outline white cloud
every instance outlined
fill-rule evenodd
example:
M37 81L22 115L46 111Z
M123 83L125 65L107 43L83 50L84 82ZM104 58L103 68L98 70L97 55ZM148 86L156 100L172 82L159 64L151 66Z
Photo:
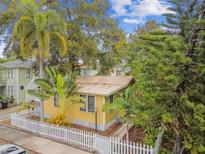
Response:
M127 24L141 24L145 22L143 19L134 19L130 18L126 18L122 20L124 21L123 22Z
M168 9L169 5L164 2L161 1L163 0L139 0L138 2L131 0L111 0L112 8L114 11L115 12L113 16L116 17L122 16L133 17L131 18L138 17L144 17L152 15L159 16L157 15L161 15L165 13L173 13L172 11ZM127 20L126 18L125 22L137 22L137 19L133 19Z
M169 13L173 12L168 9L169 6L166 4L159 1L161 0L141 0L138 4L134 5L132 5L130 6L132 11L130 14L132 16L140 16L142 17L152 15L157 15L155 16L161 15L165 13Z
M128 13L127 8L126 10L125 6L130 6L132 4L132 0L111 0L112 9L115 11L115 15L113 16L122 16Z

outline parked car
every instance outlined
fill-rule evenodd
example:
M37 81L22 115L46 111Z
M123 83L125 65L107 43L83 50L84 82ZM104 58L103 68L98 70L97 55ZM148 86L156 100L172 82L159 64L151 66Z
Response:
M4 145L0 145L0 154L28 154L25 149L22 148L13 144L2 144Z

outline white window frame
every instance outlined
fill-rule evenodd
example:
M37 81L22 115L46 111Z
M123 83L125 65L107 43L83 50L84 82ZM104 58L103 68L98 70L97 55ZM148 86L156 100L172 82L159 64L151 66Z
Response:
M7 73L8 79L12 79L14 76L14 69L12 68L8 68L8 72Z
M85 98L86 100L85 99L86 110L85 111L81 110L79 111L86 112L92 113L95 112L96 108L96 96L94 95L81 94L79 95L83 95L87 97ZM93 112L89 111L88 110L88 96L94 97L94 111Z
M29 68L25 68L25 77L27 78L31 78L31 69ZM26 72L29 71L29 73Z
M93 113L94 112L95 112L96 108L96 97L93 95L87 95L87 112ZM88 96L94 97L94 111L90 111L88 109Z
M7 96L9 97L14 96L14 86L9 86L11 85L7 86Z
M85 110L83 110L83 107L80 107L80 111L86 112L87 110L87 95L84 94L80 94L80 99L81 97L81 96L85 96L85 101L83 102L80 101L81 104L85 105Z

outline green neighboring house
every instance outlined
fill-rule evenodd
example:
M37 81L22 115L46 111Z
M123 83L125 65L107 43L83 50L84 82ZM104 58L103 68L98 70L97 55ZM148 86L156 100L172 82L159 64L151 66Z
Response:
M0 65L0 96L5 96L12 97L14 98L16 103L19 104L24 101L26 101L28 100L27 95L27 87L29 83L33 81L34 75L32 67L33 60L24 61L20 60L16 60L14 61L2 63Z

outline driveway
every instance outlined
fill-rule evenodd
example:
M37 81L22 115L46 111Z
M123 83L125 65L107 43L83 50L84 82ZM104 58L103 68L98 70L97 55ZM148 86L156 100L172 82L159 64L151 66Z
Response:
M36 136L22 131L16 130L5 126L1 126L0 124L0 139L3 139L30 150L43 154L88 154L90 153L74 148L64 144L58 143L54 141Z

